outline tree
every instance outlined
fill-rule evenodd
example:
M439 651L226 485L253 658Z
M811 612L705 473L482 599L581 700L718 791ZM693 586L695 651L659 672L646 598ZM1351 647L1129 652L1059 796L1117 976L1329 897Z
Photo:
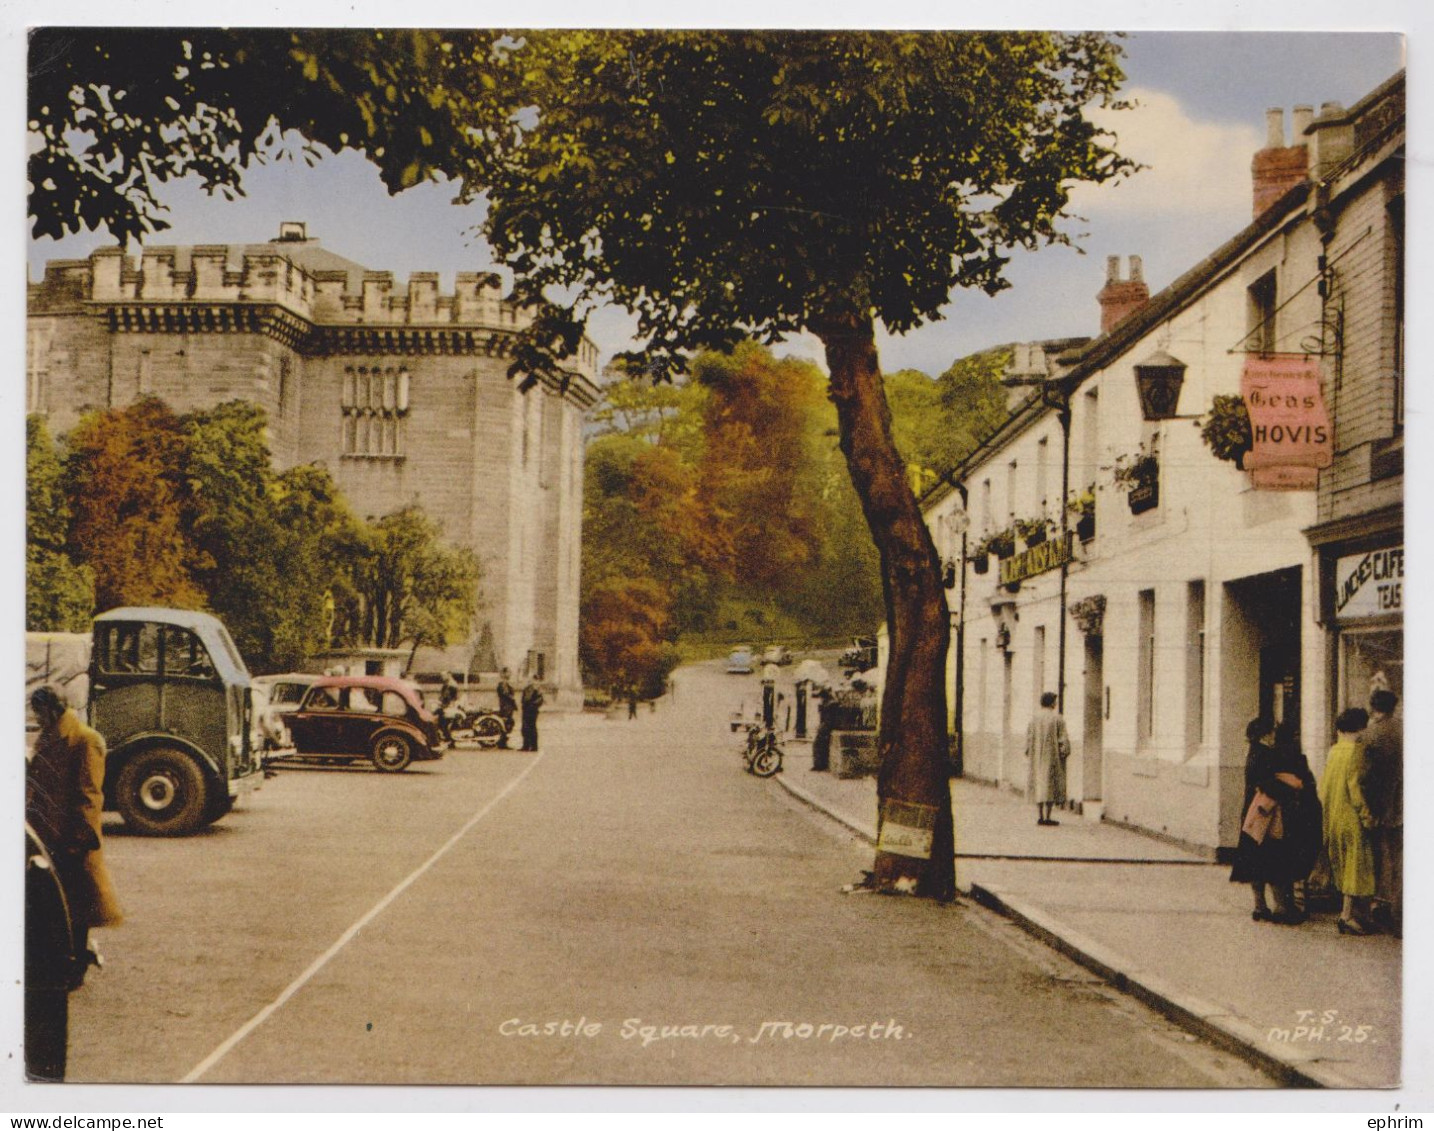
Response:
M423 645L443 646L467 633L478 603L479 565L471 550L443 543L440 526L414 504L380 518L368 531L366 552L355 555L352 590L355 602L347 611L347 625L342 634L351 643L380 648L396 648L407 643L414 649Z
M127 73L113 52L87 57L32 95L31 205L39 231L102 216L117 236L138 230L156 176L193 172L232 187L242 164L287 127L322 145L363 147L394 190L440 172L462 179L461 199L487 198L483 230L499 263L514 273L514 298L540 310L532 330L513 352L513 372L531 381L577 347L586 315L606 301L634 312L644 365L661 376L696 349L729 347L746 334L768 343L804 330L822 341L844 454L880 559L890 650L879 743L882 838L874 870L877 885L946 899L955 894L943 683L948 627L938 559L895 445L874 341L877 320L898 334L939 316L954 287L1003 288L1008 249L1065 240L1059 226L1075 183L1108 181L1130 168L1086 114L1093 104L1111 104L1121 76L1118 46L1100 34L633 31L537 31L516 36L476 33L223 33L225 38L178 33ZM74 158L76 131L89 131L91 158ZM122 94L140 113L112 113ZM83 191L102 196L109 208L93 209ZM89 83L91 70L104 70L107 88ZM136 151L134 118L146 129Z
M63 489L63 464L42 418L32 414L26 420L27 460L26 559L26 626L29 631L85 632L94 611L94 576L88 568L74 565L65 551L72 511Z
M97 611L124 605L159 605L198 609L205 604L204 592L194 577L214 565L191 542L186 531L192 511L185 471L187 447L184 423L156 398L144 398L125 408L87 414L69 434L64 491L73 509L69 543L71 558L93 570Z

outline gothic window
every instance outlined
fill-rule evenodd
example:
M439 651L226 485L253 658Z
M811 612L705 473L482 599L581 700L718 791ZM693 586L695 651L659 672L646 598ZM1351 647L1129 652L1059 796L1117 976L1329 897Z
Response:
M341 396L342 427L341 432L342 454L347 457L379 459L401 459L405 454L404 427L409 405L409 374L405 368L347 367L343 373Z

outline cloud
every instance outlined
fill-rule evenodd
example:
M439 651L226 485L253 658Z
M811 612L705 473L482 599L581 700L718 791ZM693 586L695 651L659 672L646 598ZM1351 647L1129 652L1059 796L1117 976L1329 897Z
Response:
M1118 215L1133 220L1159 214L1177 223L1182 215L1212 217L1227 214L1236 227L1250 218L1252 197L1250 162L1264 142L1262 123L1236 124L1193 120L1174 96L1152 89L1133 89L1126 95L1138 104L1127 111L1098 111L1091 118L1116 134L1118 152L1146 166L1124 181L1100 186L1079 186L1072 196L1073 210L1094 220Z

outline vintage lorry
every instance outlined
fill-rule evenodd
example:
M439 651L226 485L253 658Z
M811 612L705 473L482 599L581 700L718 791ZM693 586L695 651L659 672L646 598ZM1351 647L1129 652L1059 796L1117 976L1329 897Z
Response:
M221 621L206 613L162 608L116 608L95 618L91 634L27 633L27 691L44 682L63 687L72 705L87 712L89 722L105 738L108 750L105 787L106 807L116 810L134 831L154 835L179 835L195 831L227 814L238 795L261 784L264 771L252 737L253 705L248 669Z

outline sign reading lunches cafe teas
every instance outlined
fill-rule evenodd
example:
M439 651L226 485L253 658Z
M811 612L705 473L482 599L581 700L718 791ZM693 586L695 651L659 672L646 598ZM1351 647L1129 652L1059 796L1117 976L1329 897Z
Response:
M1402 613L1403 546L1396 546L1338 558L1335 572L1335 616L1343 621Z

